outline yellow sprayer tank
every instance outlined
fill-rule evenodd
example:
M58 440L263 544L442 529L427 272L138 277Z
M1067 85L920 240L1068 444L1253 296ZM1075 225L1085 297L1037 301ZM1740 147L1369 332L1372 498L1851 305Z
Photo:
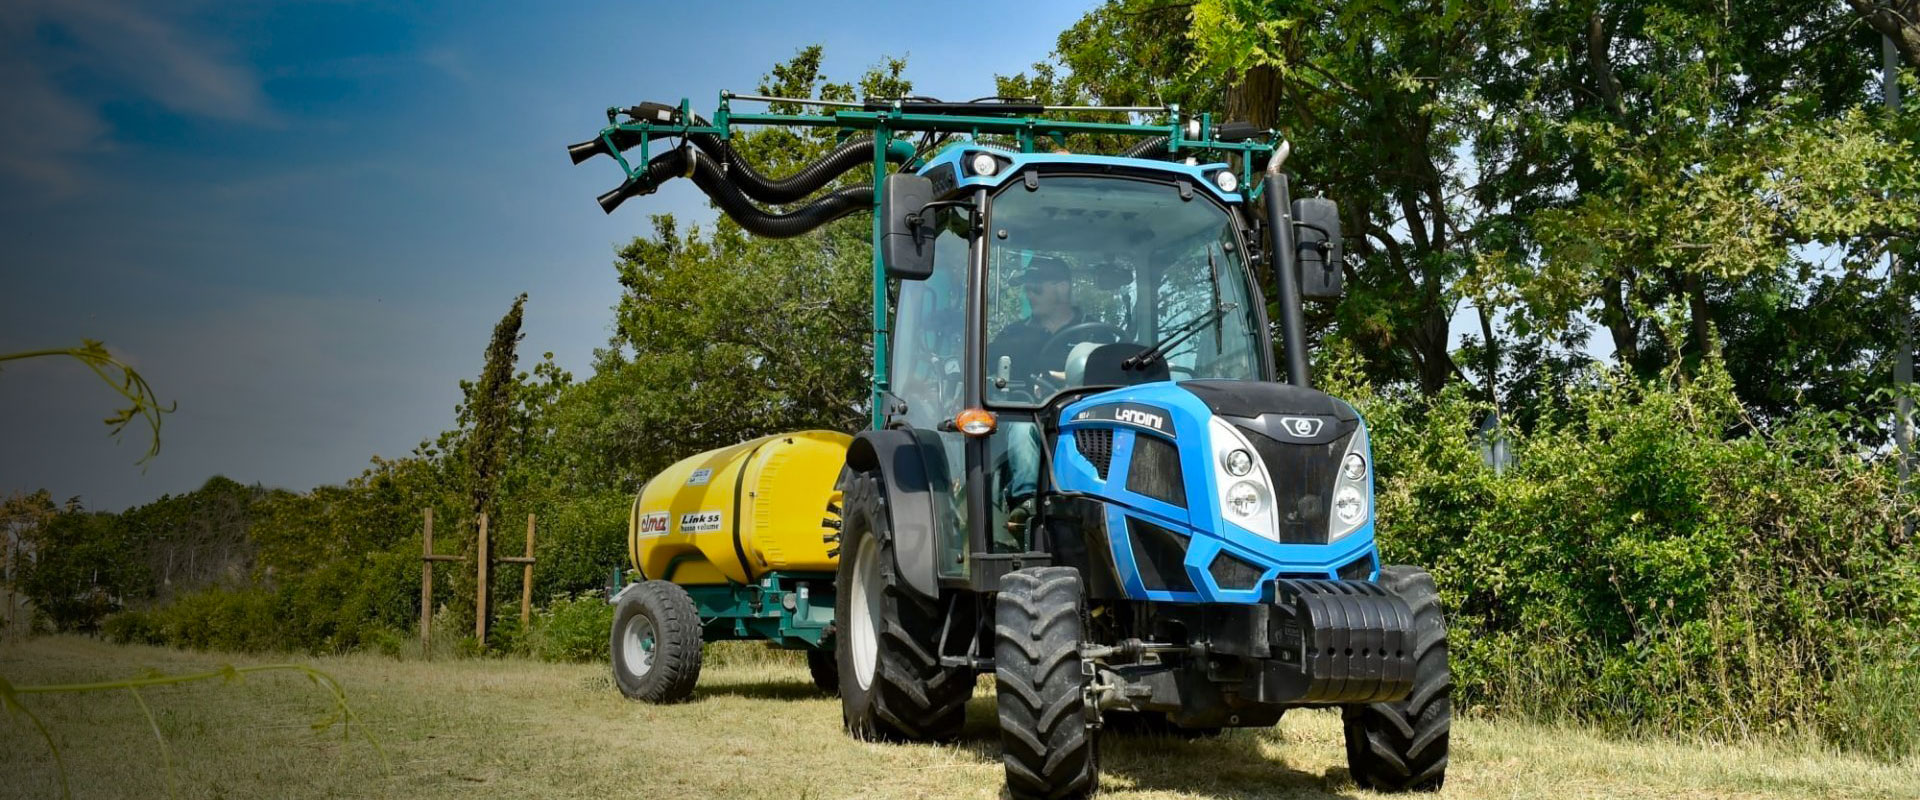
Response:
M647 579L663 579L684 585L750 583L769 572L832 572L836 566L832 543L823 541L822 520L830 503L836 500L834 487L852 437L832 431L806 431L769 436L693 456L670 466L648 482L636 498L630 515L629 562Z

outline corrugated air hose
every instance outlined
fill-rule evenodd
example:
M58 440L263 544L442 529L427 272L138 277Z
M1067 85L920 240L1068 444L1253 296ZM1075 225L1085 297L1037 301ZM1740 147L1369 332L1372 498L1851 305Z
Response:
M641 174L600 197L598 202L608 214L628 197L648 193L666 180L690 174L693 180L725 214L750 233L771 238L788 238L809 232L835 220L873 207L874 193L871 185L849 186L824 195L791 212L776 215L756 206L739 185L720 169L715 160L698 149L683 147L660 154L651 160Z

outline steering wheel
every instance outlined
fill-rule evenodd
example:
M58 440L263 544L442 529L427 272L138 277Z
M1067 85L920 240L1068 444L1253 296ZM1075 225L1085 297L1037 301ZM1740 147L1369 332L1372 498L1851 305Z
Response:
M1048 352L1062 343L1092 341L1095 335L1104 334L1110 341L1101 343L1116 343L1125 339L1127 334L1116 326L1101 321L1088 321L1070 325L1056 332L1041 348L1041 352Z
M1109 344L1120 342L1127 338L1127 334L1118 327L1108 323L1097 321L1087 321L1067 326L1053 334L1040 350L1041 353L1051 352L1060 344L1095 341L1103 337L1108 340L1100 343ZM1053 394L1063 387L1044 371L1036 379L1036 383L1043 383L1049 385L1046 394ZM1059 365L1064 369L1066 364Z

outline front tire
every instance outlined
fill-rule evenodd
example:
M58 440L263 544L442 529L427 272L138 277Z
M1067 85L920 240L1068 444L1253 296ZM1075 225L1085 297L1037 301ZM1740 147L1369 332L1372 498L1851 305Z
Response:
M681 702L691 695L701 668L701 624L696 607L687 591L675 583L651 580L623 592L617 604L609 642L614 681L626 698L660 704Z
M855 738L906 741L948 741L958 738L965 720L965 706L974 689L974 674L966 667L943 667L939 662L943 616L937 603L921 597L902 585L896 573L891 530L882 482L872 473L850 472L844 490L844 511L835 605L835 646L845 729Z
M1415 663L1414 686L1407 701L1350 705L1343 710L1346 746L1350 771L1359 786L1385 792L1438 791L1444 783L1449 751L1451 678L1444 621L1435 584L1428 572L1409 566L1387 566L1380 571L1379 584L1406 601L1412 613Z
M1098 728L1090 725L1085 706L1086 683L1079 648L1085 637L1085 603L1078 571L1070 566L1021 569L1004 576L995 605L995 654L998 710L1008 790L1015 800L1081 798L1093 793L1098 783Z

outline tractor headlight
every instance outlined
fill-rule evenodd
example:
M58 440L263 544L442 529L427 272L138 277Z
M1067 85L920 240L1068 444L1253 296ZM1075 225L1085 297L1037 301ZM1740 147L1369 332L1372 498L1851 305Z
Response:
M1209 430L1213 456L1213 483L1222 518L1231 528L1236 528L1275 542L1279 541L1278 524L1275 516L1273 483L1264 463L1254 456L1252 445L1237 429L1219 418L1209 420Z
M1362 491L1351 485L1343 485L1336 492L1333 504L1334 515L1343 525L1355 525L1365 517L1366 505Z
M1328 542L1335 541L1352 533L1367 524L1371 517L1372 484L1368 457L1370 453L1367 429L1363 420L1350 439L1337 471L1328 523Z
M1219 189L1225 193L1235 193L1239 187L1238 176L1230 169L1224 169L1214 173L1214 181Z
M1241 481L1234 484L1228 489L1226 497L1226 509L1235 516L1244 519L1251 518L1265 509L1262 494L1256 485L1248 481Z
M969 163L973 174L981 176L991 176L997 173L998 161L989 153L981 152L973 155Z

